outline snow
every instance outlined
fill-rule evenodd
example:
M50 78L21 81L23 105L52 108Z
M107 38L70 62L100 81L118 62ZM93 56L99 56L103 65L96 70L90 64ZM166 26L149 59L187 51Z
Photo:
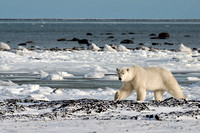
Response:
M119 44L118 51L121 52L130 52L130 50L125 47L126 46L120 45Z
M3 42L0 42L0 50L10 50L11 49L9 45Z
M200 81L200 79L197 77L187 77L187 80L192 81Z
M110 46L106 44L105 43L104 50L104 51L111 52L118 52Z
M80 77L88 79L93 78L100 80L107 80L112 81L117 80L116 72L116 68L128 67L134 65L139 65L143 67L156 66L163 67L173 72L189 72L194 71L198 73L200 70L200 55L198 52L187 50L183 50L183 45L181 45L180 52L174 52L166 50L159 50L156 52L141 50L134 50L136 51L128 50L122 46L118 47L118 51L107 45L105 45L104 51L89 50L77 51L47 51L41 50L36 51L22 50L0 51L0 73L31 73L38 74L41 80L63 80L66 78L75 78ZM199 119L195 120L185 117L181 121L171 120L162 121L148 120L138 120L140 121L132 120L63 120L41 121L28 121L24 122L11 120L5 120L0 125L0 129L2 133L7 132L66 132L66 131L73 132L153 132L167 132L171 131L178 132L199 132L200 128L199 123ZM25 84L19 85L10 81L0 80L0 100L16 98L22 98L51 101L58 100L70 100L86 98L89 99L113 100L114 94L118 88L110 88L108 87L96 89L68 89L52 88L45 86L41 86L37 84ZM198 77L188 76L187 81L197 81L193 84L188 86L180 86L187 99L192 100L200 100L200 83ZM170 108L162 107L164 108L159 108L153 107L152 109L158 113L164 111L170 110ZM152 100L154 96L152 92L147 92L147 101ZM126 100L136 100L136 94L135 92ZM32 114L37 113L35 110L27 110ZM165 93L164 98L170 97L169 93ZM176 111L181 111L181 108L176 108ZM122 113L127 114L127 111Z
M180 44L179 50L182 52L188 53L192 53L192 49L183 45L184 44Z
M96 44L92 43L89 47L89 50L97 51L102 49L100 48L96 45Z

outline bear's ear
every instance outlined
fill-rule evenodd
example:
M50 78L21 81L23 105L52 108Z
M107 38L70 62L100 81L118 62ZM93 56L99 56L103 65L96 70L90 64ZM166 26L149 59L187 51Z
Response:
M129 69L126 70L129 71Z
M117 67L116 69L117 73L119 70Z

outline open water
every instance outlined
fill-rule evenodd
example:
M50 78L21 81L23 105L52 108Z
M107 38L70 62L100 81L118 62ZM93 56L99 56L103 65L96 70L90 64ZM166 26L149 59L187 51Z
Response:
M27 44L26 48L27 47L38 48L45 49L58 47L59 48L64 48L83 47L87 48L87 45L79 45L78 42L66 41L58 42L57 39L64 38L70 40L74 38L83 39L87 39L90 43L94 43L99 46L103 46L106 44L114 44L119 45L122 40L127 39L131 40L135 43L131 44L123 44L129 48L141 47L138 43L142 43L146 46L150 47L156 47L162 49L174 49L178 48L178 44L182 43L186 46L194 48L198 48L200 44L200 20L97 20L81 20L53 19L0 19L0 41L9 43L12 48L17 48L19 43L24 43L28 41L34 41L34 44ZM148 36L153 33L157 35L162 32L170 33L170 37L167 39L149 39L153 36ZM160 45L152 46L152 43L157 43ZM164 43L170 43L174 45L167 45ZM91 33L93 35L88 36L87 33Z

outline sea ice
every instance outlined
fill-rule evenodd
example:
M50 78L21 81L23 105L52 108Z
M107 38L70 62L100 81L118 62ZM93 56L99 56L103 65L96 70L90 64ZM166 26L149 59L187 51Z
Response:
M89 46L89 50L96 51L101 50L101 48L100 48L95 44L93 43Z
M3 42L0 42L0 50L10 50L11 49L9 45Z
M192 53L192 49L183 45L184 44L180 44L179 50L182 52L188 53Z
M105 43L104 50L104 51L111 52L118 52L110 46L106 44Z
M121 52L130 52L130 50L125 47L126 46L120 45L119 44L118 51Z

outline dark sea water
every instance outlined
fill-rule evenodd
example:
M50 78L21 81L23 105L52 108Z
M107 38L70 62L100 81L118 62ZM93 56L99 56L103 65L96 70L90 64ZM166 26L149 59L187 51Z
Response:
M200 20L74 20L58 19L60 20L52 19L33 19L35 20L27 19L24 20L20 19L6 19L8 20L0 19L0 42L4 42L9 44L13 48L17 48L19 43L24 43L28 41L34 41L37 43L31 44L27 44L26 47L29 48L32 46L43 49L48 48L53 48L57 47L59 48L88 47L84 44L78 44L78 42L66 41L58 42L57 39L64 38L68 40L75 38L84 39L88 39L89 43L94 43L99 46L103 46L106 44L114 44L119 45L122 40L127 39L133 40L134 44L124 44L126 47L131 48L140 47L139 43L143 43L145 46L152 47L152 42L153 43L157 43L160 45L153 46L162 49L174 49L178 48L178 44L182 43L189 47L195 48L199 48L200 42ZM167 39L149 39L153 36L148 36L153 33L157 35L162 32L166 32L170 34L170 37ZM171 43L174 45L165 45L166 41L167 43ZM92 35L88 37L87 33L91 33Z

